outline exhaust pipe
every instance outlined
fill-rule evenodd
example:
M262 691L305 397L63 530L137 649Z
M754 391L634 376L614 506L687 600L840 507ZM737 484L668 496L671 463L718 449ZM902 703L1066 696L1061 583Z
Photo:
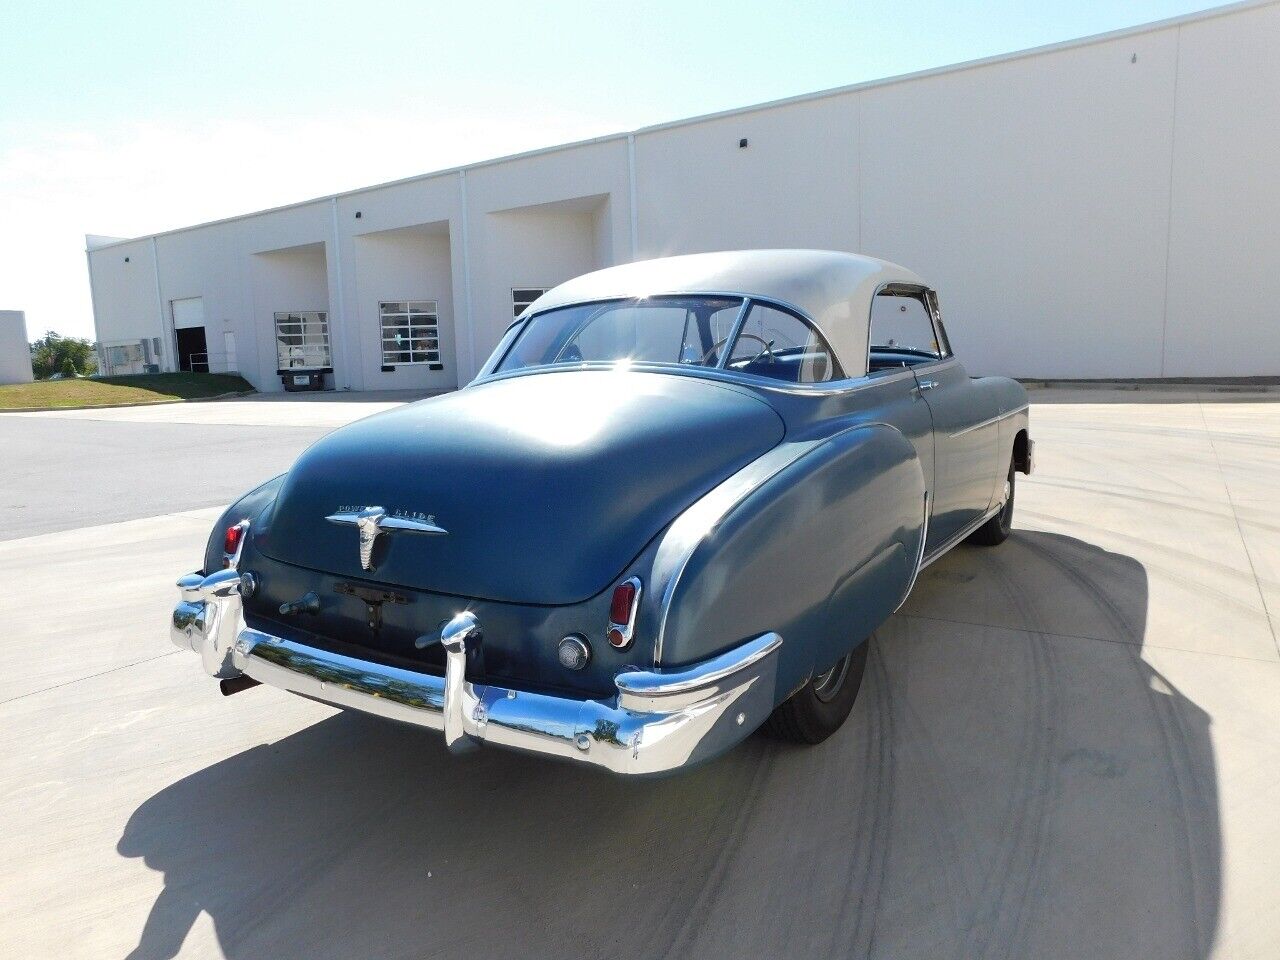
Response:
M247 675L242 675L232 678L227 678L220 680L219 686L222 694L225 697L251 688L261 684L259 681Z

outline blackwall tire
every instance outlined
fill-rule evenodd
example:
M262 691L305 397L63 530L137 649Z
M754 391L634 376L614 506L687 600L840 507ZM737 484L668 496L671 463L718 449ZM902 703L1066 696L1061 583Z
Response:
M776 708L764 724L763 729L776 738L802 744L819 744L839 729L849 715L860 690L865 672L870 642L866 640L829 670L813 677L798 691Z
M969 536L969 542L983 546L994 546L1003 543L1011 533L1016 489L1014 464L1011 460L1007 475L1004 507Z

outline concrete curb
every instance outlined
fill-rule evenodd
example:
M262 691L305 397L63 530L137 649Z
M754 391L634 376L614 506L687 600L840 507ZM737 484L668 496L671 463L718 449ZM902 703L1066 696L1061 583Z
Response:
M249 390L228 393L206 397L186 398L176 398L115 403L52 407L48 406L11 408L0 409L0 415L11 413L54 412L81 410L110 409L145 406L217 401L253 395L259 391Z
M1270 377L1242 377L1238 378L1204 378L1096 379L1016 378L1027 390L1054 389L1131 391L1148 391L1155 392L1176 390L1211 393L1262 393L1280 392L1280 378Z

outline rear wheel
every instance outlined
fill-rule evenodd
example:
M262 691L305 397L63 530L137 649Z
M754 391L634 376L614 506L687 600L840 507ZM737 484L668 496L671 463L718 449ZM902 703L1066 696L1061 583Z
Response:
M827 670L811 678L803 687L775 709L763 726L772 736L798 743L815 744L822 742L841 726L849 714L858 695L865 671L869 647L867 640Z
M978 545L989 546L997 545L1005 541L1011 532L1014 507L1015 485L1015 474L1014 463L1011 459L1003 491L1004 503L1002 509L971 534L968 541Z

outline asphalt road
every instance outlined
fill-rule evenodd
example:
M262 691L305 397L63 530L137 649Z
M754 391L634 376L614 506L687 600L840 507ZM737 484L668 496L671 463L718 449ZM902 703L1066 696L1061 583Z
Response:
M126 523L76 527L0 544L0 838L0 956L308 958L778 957L1275 959L1280 947L1280 657L1275 628L1280 605L1280 404L1039 393L1032 410L1039 470L1019 485L1014 537L997 549L961 547L926 571L906 607L874 637L864 689L848 723L821 747L802 749L755 737L719 761L673 778L640 783L494 750L453 758L429 732L404 729L260 687L228 699L165 636L174 575L188 568L216 514L198 483ZM243 446L306 442L298 430L212 410L202 425L235 418ZM52 466L28 446L20 484L5 471L6 494L33 503ZM104 470L87 458L67 487L93 502ZM117 432L150 447L156 432Z
M400 401L365 396L341 400L256 398L233 403L75 411L46 415L0 415L0 541L226 503L265 480L282 473L311 442L342 423L374 413Z

